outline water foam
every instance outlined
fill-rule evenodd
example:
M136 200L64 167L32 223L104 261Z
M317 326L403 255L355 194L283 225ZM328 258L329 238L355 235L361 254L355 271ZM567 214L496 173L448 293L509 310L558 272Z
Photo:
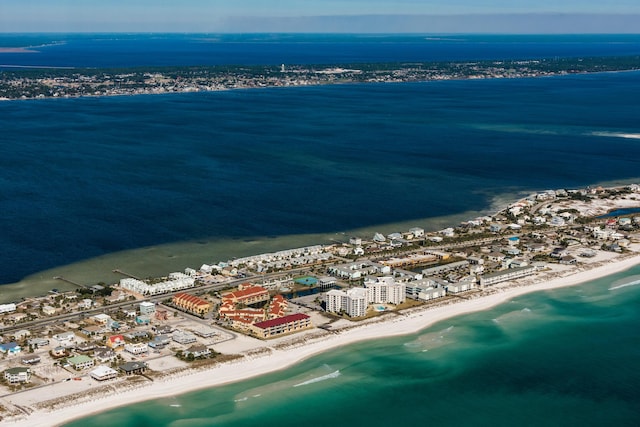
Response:
M613 137L617 138L634 139L640 139L640 133L633 133L611 132L593 132L590 134L594 136Z
M639 285L640 284L640 280L637 280L630 282L612 287L607 290L615 290L627 287Z
M338 370L326 375L314 378L311 379L295 385L292 386L295 387L303 386L335 378L339 377L341 375L339 370Z

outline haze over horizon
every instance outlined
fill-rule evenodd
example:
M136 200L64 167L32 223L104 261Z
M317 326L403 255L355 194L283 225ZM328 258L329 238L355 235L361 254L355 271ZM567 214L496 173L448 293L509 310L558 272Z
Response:
M490 0L481 5L471 0L340 0L311 1L305 0L283 0L277 1L249 0L224 1L184 0L178 3L164 0L112 0L108 2L93 0L25 0L18 2L0 2L0 33L57 32L163 32L224 33L295 32L318 33L491 33L550 34L605 33L640 33L640 2L629 0L618 0L606 2L591 0L566 0L562 2L543 0L532 2L524 0Z

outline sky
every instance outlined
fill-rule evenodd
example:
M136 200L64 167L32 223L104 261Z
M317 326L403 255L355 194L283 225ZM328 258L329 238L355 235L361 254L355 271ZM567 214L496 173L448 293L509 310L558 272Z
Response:
M640 33L640 0L378 0L0 0L0 32L457 32L512 32L520 28L524 32L627 32Z

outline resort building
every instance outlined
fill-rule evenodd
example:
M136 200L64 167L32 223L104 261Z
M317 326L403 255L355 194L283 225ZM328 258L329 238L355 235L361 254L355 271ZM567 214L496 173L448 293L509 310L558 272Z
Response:
M530 275L535 273L537 267L533 266L525 266L527 267L514 268L489 274L482 275L480 278L480 284L482 287L491 285L506 281L513 280Z
M27 367L17 367L13 368L5 369L4 376L5 380L10 384L30 383L31 379L31 369Z
M267 318L271 319L285 316L288 307L288 303L286 299L281 295L279 294L274 296L271 300L267 309Z
M118 374L116 370L106 366L100 365L90 372L89 375L94 379L98 381L103 381L111 379L116 378Z
M463 261L454 262L434 267L429 268L422 270L423 276L431 276L446 273L453 271L463 271L468 270L469 266L469 261L465 260Z
M195 286L195 279L181 272L175 272L169 274L168 280L156 283L150 284L134 278L125 278L120 280L119 285L121 288L143 295L157 295L191 288Z
M295 332L306 329L311 328L312 324L309 316L301 313L297 313L279 318L256 323L251 328L254 333L260 338L269 338L283 334Z
M196 296L185 293L178 293L173 297L172 301L174 306L189 313L194 314L201 317L207 314L212 308L212 304L205 300Z
M223 303L228 302L234 304L239 304L250 305L265 302L269 300L269 294L268 290L260 286L255 286L248 283L244 283L239 286L238 291L226 293L222 295Z
M351 317L365 317L368 304L368 293L366 288L351 288L346 291L336 290L331 290L325 295L326 311L334 313L345 313Z
M405 283L396 283L393 277L388 276L386 277L380 277L369 280L365 280L364 285L368 292L368 302L371 303L385 304L387 303L397 305L403 303L406 299L406 287Z

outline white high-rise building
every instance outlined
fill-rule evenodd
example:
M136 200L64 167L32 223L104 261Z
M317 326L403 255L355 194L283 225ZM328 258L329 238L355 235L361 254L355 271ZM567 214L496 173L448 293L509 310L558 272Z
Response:
M406 285L402 282L396 283L393 277L387 276L389 277L379 277L374 279L366 280L364 284L368 292L368 303L374 303L385 304L387 303L397 305L403 303L406 298Z
M325 297L326 307L326 311L336 313L345 312L351 317L361 317L366 315L368 294L366 288L351 288L346 291L332 290L327 293Z

